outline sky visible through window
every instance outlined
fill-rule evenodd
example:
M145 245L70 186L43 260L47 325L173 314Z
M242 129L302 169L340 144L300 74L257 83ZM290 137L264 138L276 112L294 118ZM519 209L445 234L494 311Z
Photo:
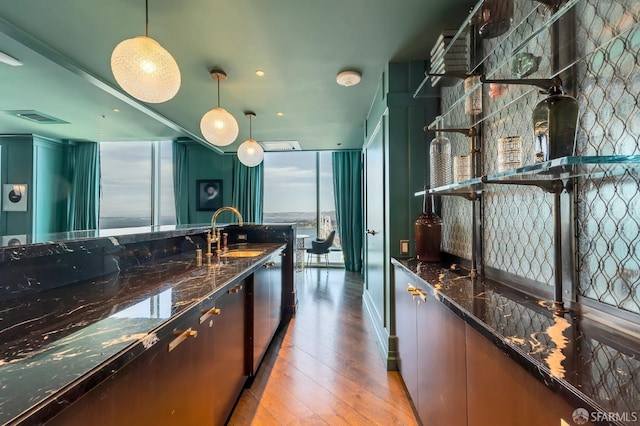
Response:
M100 142L101 172L100 229L104 229L137 226L146 226L152 223L151 213L152 157L152 142L145 141L141 142ZM166 224L175 223L175 210L173 197L171 147L171 141L158 143L161 148L160 163L160 224Z

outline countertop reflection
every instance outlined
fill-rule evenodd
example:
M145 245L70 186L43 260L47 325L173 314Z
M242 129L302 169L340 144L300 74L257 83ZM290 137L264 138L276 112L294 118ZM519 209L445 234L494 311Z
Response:
M167 323L222 289L251 273L269 256L283 247L281 243L247 244L251 249L264 250L263 254L250 258L226 258L219 263L214 261L215 267L199 266L193 252L174 256L153 264L146 264L91 280L0 303L0 422L4 423L83 376L100 365L112 361L129 347L144 348L152 346L157 340L155 333Z

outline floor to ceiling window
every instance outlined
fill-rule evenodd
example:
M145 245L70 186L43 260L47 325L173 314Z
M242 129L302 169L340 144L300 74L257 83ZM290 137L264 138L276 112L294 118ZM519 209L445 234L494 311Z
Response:
M305 151L303 152L274 152L265 154L264 165L264 213L263 222L268 223L297 223L297 235L302 238L306 247L311 247L311 241L317 238L324 238L333 230L337 231L329 258L331 264L342 265L342 253L340 247L340 240L337 228L333 190L333 178L331 152L319 152ZM324 257L312 256L312 262L324 263Z
M157 225L175 224L175 211L173 194L171 141L152 142L148 141L139 142L100 142L101 170L101 187L99 229L105 229Z

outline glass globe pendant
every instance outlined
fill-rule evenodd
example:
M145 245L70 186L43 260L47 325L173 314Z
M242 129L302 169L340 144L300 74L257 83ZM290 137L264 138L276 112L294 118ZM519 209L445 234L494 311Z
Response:
M215 70L211 72L211 77L218 81L218 107L212 109L203 115L200 124L200 128L203 135L206 140L216 146L226 146L234 142L238 136L239 130L238 124L234 117L225 109L220 106L220 81L227 80L227 74L219 70Z
M177 93L181 84L181 76L179 68L173 56L155 40L149 37L148 24L148 0L145 4L146 26L146 35L127 39L119 43L112 52L111 61L112 72L118 84L129 94L135 98L148 103L160 103L172 99Z
M264 158L264 151L257 141L252 138L251 133L251 119L256 116L254 112L248 112L244 115L249 118L250 126L250 134L249 139L242 143L239 147L237 153L239 159L241 163L248 167L254 167L260 164Z

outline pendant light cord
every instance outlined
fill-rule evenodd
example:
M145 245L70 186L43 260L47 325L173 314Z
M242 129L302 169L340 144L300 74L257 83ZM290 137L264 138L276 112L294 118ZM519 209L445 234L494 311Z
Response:
M250 138L248 139L252 139L252 117L253 116L249 115L250 127Z
M149 28L148 9L148 0L145 0L145 25L146 37L149 37Z
M217 93L218 103L218 108L220 108L220 78L218 75L217 80L217 85L218 89Z

